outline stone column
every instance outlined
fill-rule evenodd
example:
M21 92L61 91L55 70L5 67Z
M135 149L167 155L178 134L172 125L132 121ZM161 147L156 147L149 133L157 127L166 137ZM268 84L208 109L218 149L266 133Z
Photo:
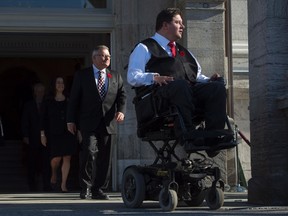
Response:
M283 111L277 107L277 98L288 93L288 87L287 83L288 79L287 61L288 57L288 0L248 0L249 46L249 58L250 62L249 66L250 98L250 118L251 140L251 153L252 177L248 184L248 200L250 203L267 205L288 205L288 189L287 185L288 179L288 120Z
M226 67L225 44L225 21L224 13L225 9L225 0L187 0L185 5L186 35L186 42L184 42L188 49L193 52L199 61L201 65L204 74L209 76L216 72L220 73L222 76L226 76L227 66Z

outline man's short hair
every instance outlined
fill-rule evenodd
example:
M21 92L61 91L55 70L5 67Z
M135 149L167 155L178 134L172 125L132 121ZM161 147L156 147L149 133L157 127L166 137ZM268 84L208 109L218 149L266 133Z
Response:
M33 88L34 92L35 92L39 90L45 90L45 88L44 84L43 84L39 82L35 84L34 84Z
M157 15L156 22L156 31L160 30L162 27L164 22L170 23L176 15L180 15L181 17L181 10L178 8L167 8L163 10Z
M106 49L109 51L109 47L108 47L105 45L100 45L96 47L95 47L92 52L92 57L94 57L97 53L99 50Z

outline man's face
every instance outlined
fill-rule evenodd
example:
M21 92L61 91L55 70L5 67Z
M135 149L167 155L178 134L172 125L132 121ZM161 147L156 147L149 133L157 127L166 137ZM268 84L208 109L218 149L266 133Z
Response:
M35 99L38 100L42 100L45 94L45 88L41 86L36 86L38 87L35 87L34 91Z
M100 51L99 49L95 55L93 55L92 60L94 65L100 70L104 69L105 68L109 67L110 63L110 59L111 57L109 51L106 49L100 49Z
M184 30L185 26L183 25L181 16L179 15L175 15L177 16L174 16L171 22L166 24L167 34L169 35L169 39L172 41L175 41L182 38L182 34Z

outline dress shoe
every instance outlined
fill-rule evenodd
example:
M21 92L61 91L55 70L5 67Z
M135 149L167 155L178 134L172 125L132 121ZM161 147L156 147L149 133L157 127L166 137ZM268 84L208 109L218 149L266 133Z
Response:
M224 135L220 137L210 138L206 138L205 141L205 145L210 146L216 146L222 143L226 143L228 144L233 141L234 137L232 134L226 134L228 135Z
M99 190L92 191L92 197L91 197L92 199L103 200L109 200L109 198L101 189L97 189Z
M218 151L216 150L217 151L210 150L206 150L206 152L208 156L208 157L212 158L218 155L220 153L219 149Z
M64 193L68 193L69 192L66 186L62 186L61 184L61 188L60 186L61 190L61 192Z
M80 199L89 199L91 195L90 190L89 188L85 189L82 189L80 193Z
M223 136L220 138L218 138L217 142L218 140L218 144L223 143L229 143L233 141L234 137L232 134L228 134L224 136Z
M206 151L207 155L211 158L215 157L216 156L220 153L220 150L227 149L231 148L235 146L235 143L233 143L234 136L232 135L226 135L219 138L213 138L208 139L205 141L206 145L211 146L211 149L207 150Z

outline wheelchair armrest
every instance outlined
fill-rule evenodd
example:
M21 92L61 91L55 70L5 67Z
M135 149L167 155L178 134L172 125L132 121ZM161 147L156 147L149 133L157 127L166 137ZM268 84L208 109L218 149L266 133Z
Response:
M136 87L132 88L136 91L136 95L133 100L133 104L135 105L136 115L138 124L138 128L139 128L145 125L152 119L152 123L154 118L157 118L162 115L163 112L167 111L168 107L167 105L168 101L158 96L156 92L159 86L157 85L148 85L150 86Z
M133 100L134 105L136 102L140 101L154 92L154 90L159 86L155 85L149 85L149 86L133 87L131 88L135 90L136 95Z

